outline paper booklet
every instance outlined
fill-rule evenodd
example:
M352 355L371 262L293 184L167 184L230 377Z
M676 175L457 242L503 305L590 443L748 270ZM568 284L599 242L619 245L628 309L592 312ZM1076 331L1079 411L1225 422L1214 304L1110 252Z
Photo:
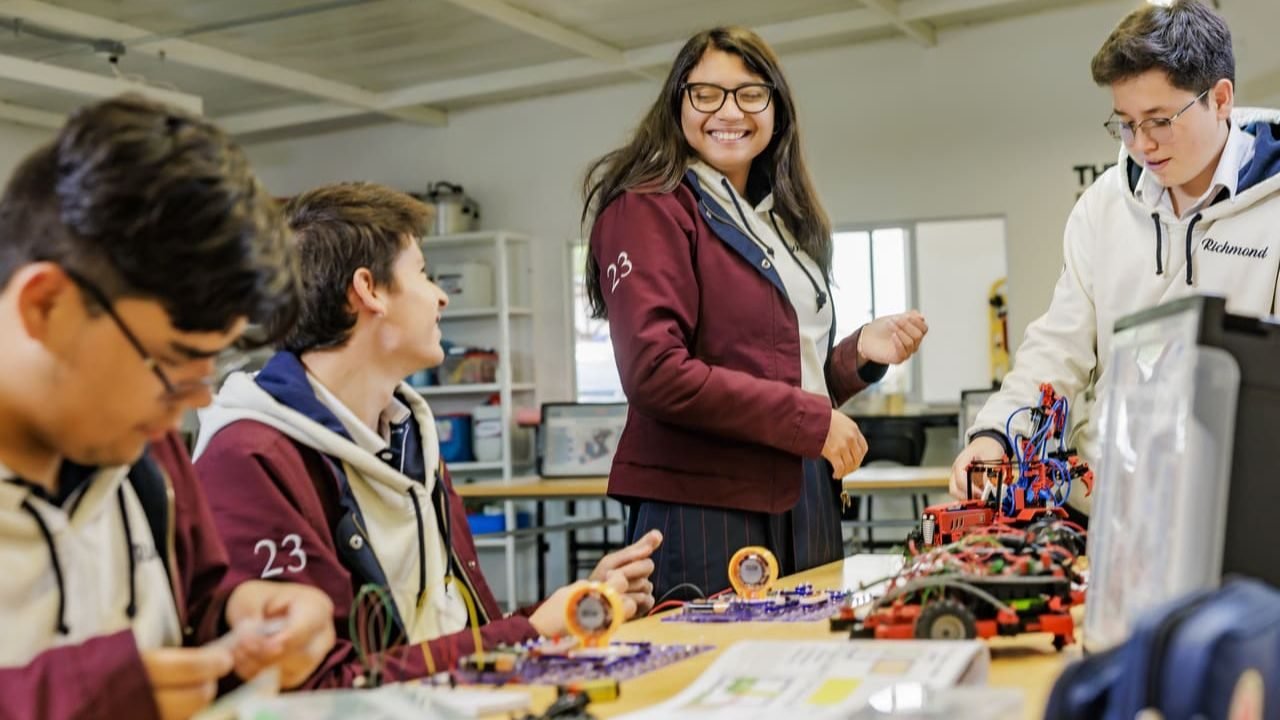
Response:
M778 720L778 711L802 712L804 720L846 718L863 706L876 691L899 683L916 683L927 688L943 688L961 684L985 683L990 660L987 645L978 641L950 641L836 640L795 642L779 641L742 641L730 647L686 689L671 699L639 712L626 715L623 720L756 720Z
M275 695L255 693L240 697L230 704L219 701L217 714L203 713L194 720L292 720L296 718L311 720L344 720L351 717L366 720L420 720L424 718L444 718L459 719L493 717L504 717L530 708L530 696L527 691L434 687L412 682L392 684L375 689L345 689L323 690Z

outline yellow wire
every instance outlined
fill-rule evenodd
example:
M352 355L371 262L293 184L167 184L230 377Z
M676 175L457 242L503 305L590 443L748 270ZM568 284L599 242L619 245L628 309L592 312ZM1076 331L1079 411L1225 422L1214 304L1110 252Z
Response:
M458 591L467 609L469 622L472 628L474 648L474 653L478 655L483 651L483 641L476 607L472 598L465 585L459 581L457 577L451 574L446 579L446 585L452 583ZM425 662L430 676L434 676L436 672L434 658L429 646L429 642L422 642L421 646ZM418 612L421 612L423 603L427 600L425 594L418 606Z
M436 673L435 665L433 655L430 650L429 641L419 643L423 653L424 660L426 664L428 673L428 677L433 677Z
M436 669L433 654L430 649L429 641L423 641L420 645L428 673L428 677L433 677L436 673ZM416 611L417 615L420 616L424 604L427 598L426 594L423 594L419 601Z
M451 575L446 579L453 583L459 591L468 611L468 618L472 627L474 651L475 655L483 652L483 640L478 619L478 615L474 601L464 584L460 583L456 576Z

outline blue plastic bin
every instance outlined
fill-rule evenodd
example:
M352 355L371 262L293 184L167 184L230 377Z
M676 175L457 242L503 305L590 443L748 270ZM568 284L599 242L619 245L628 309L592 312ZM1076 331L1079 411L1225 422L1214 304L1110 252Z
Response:
M501 532L505 526L505 516L498 514L493 515L477 514L469 514L467 518L472 535L480 535Z
M501 532L505 529L505 515L499 514L471 514L467 516L469 526L473 535L478 535ZM526 511L518 511L516 515L517 528L529 528L532 523L532 514Z
M470 414L457 413L436 416L436 423L442 459L447 463L469 462L474 459L472 440L472 419Z

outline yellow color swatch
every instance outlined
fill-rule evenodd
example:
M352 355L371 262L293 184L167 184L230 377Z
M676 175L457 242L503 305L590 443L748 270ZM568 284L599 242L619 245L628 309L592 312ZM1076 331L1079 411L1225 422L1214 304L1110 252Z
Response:
M842 703L859 688L862 682L861 678L833 678L825 681L807 700L807 704L817 706L833 706Z

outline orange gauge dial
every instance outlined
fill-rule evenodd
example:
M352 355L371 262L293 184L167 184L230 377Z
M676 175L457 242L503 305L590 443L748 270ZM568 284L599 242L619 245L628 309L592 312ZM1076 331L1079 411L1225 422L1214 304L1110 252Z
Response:
M750 546L741 549L734 554L730 561L728 571L730 582L734 590L741 599L764 599L779 576L779 568L776 558L769 549L758 546Z
M599 648L608 645L610 637L624 621L624 609L622 600L616 590L604 583L593 582L584 584L570 595L566 604L566 625L570 635L578 639L583 647Z

